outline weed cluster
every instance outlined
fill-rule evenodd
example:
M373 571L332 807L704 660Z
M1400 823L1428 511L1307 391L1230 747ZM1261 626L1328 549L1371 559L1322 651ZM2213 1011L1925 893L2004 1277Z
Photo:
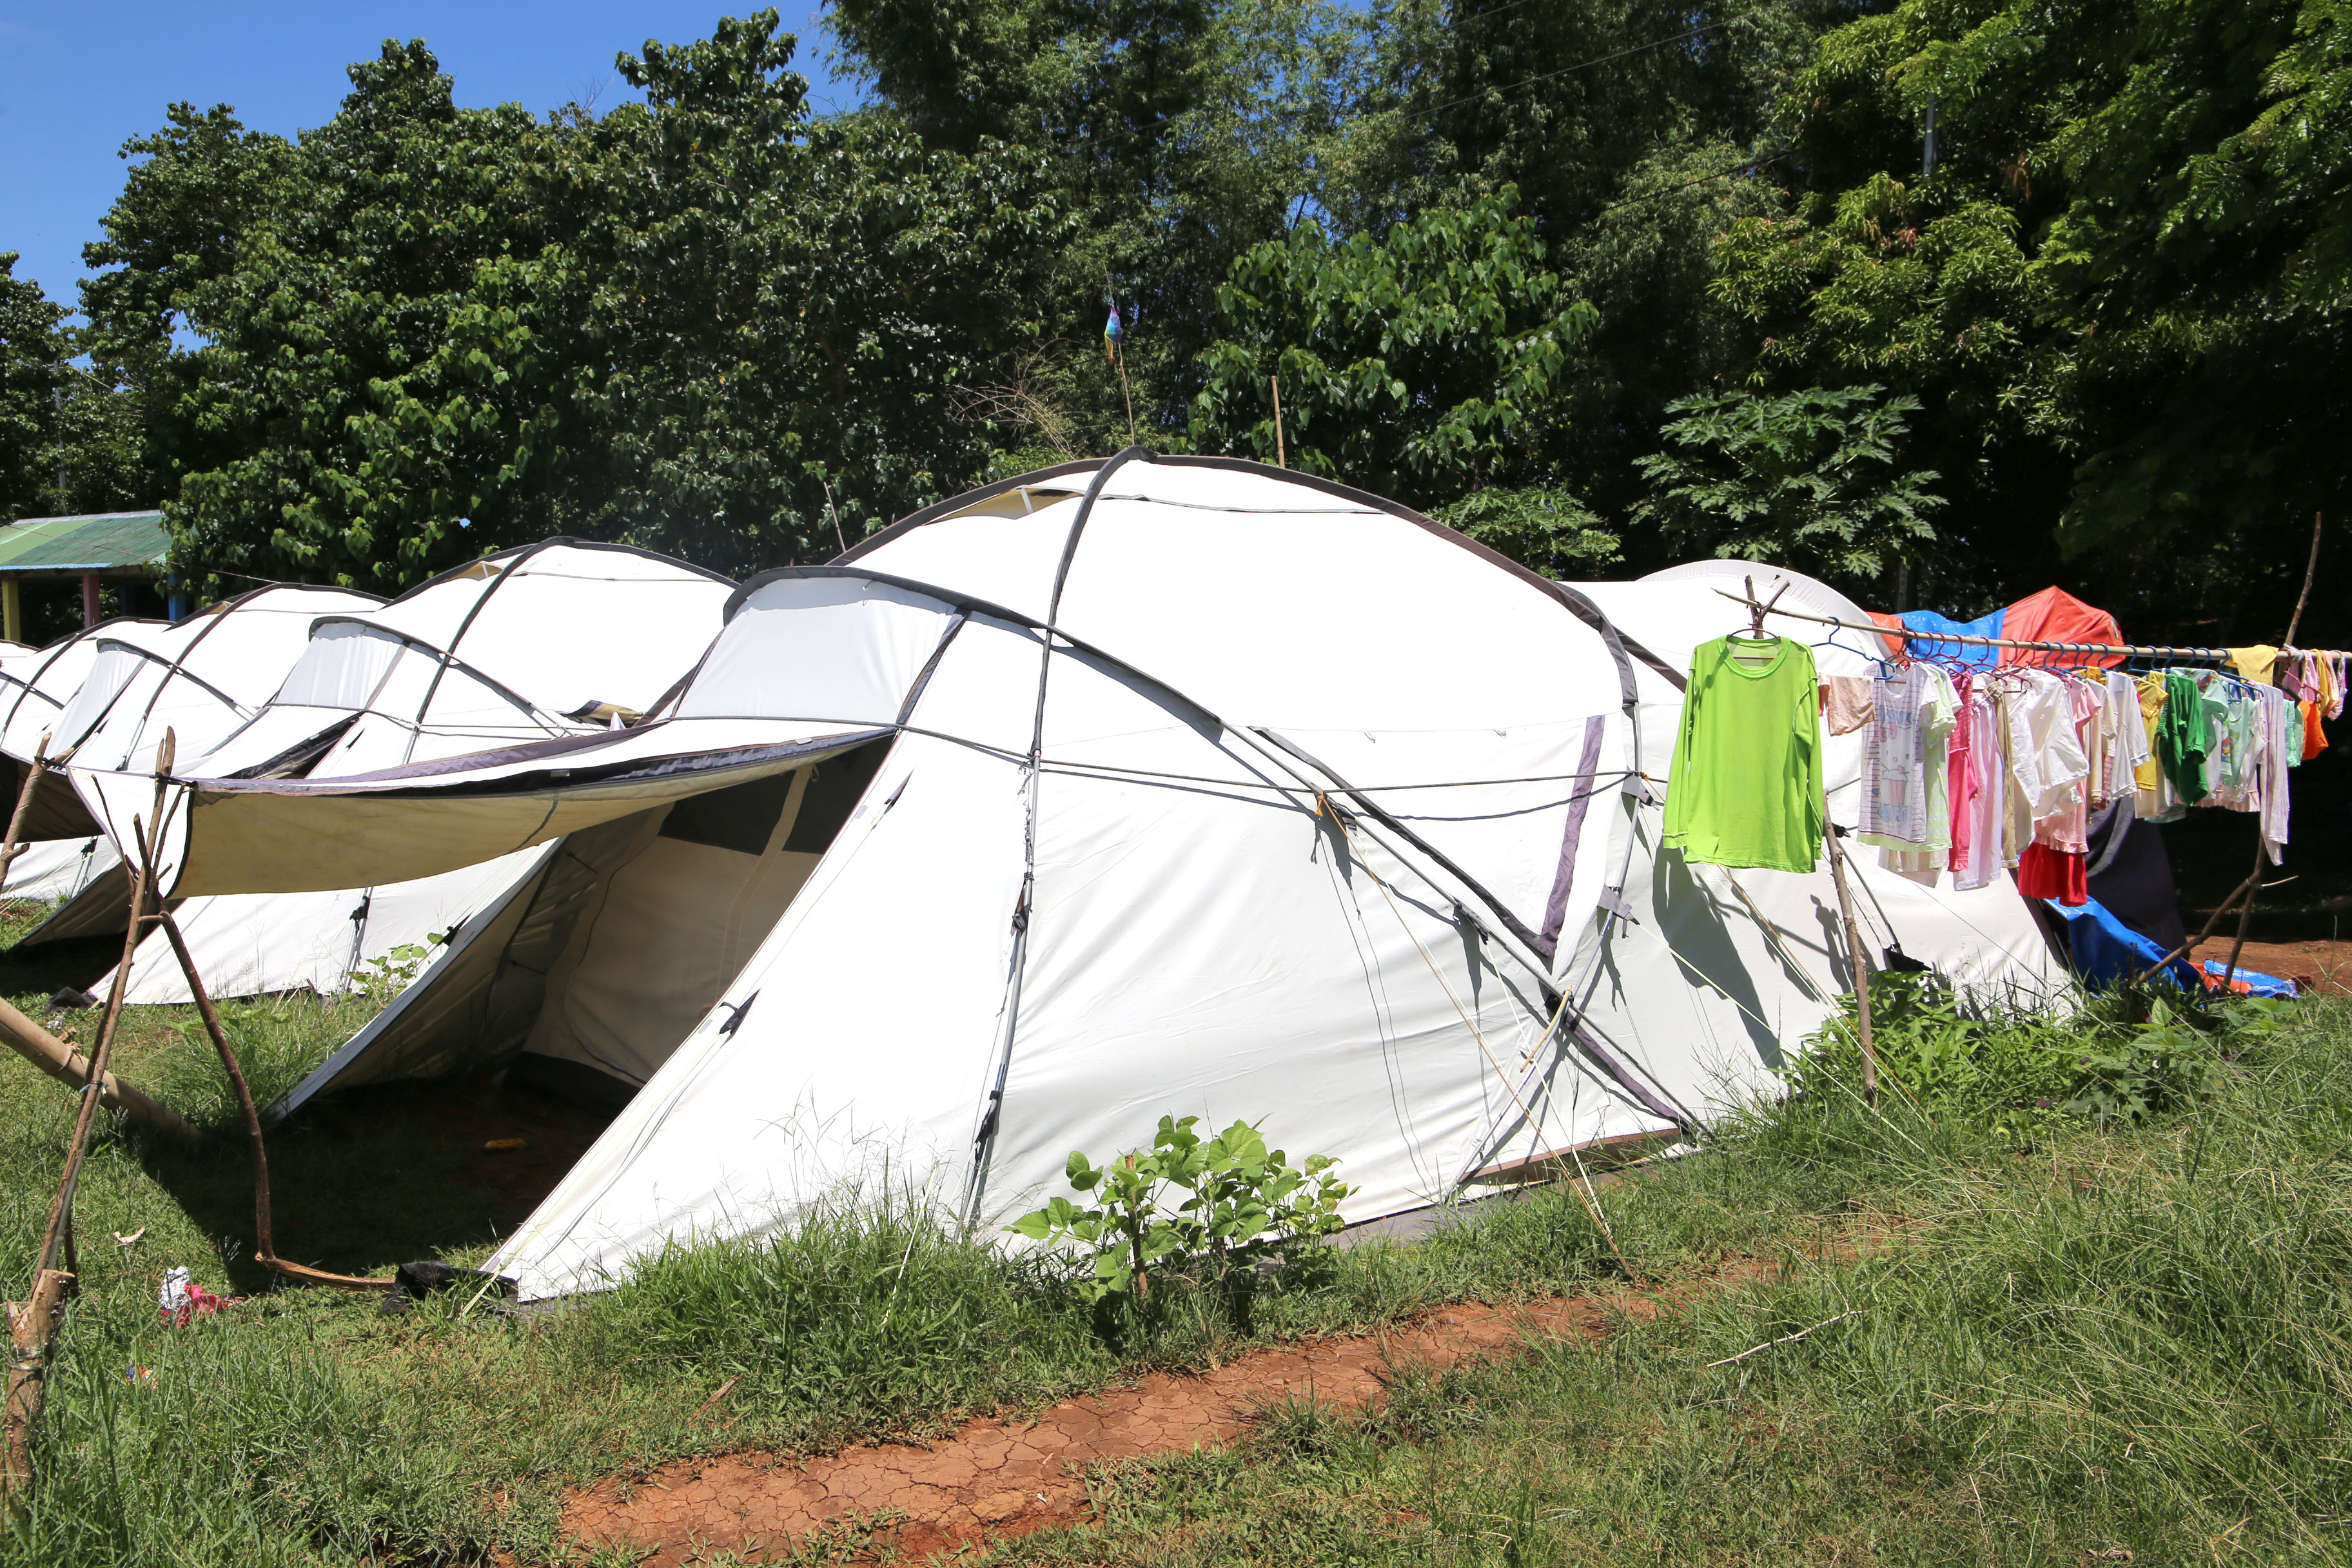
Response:
M2092 997L2071 1010L1979 1005L1945 988L1932 973L1882 972L1871 978L1874 1041L1880 1078L1892 1094L1920 1110L2023 1133L2062 1116L2086 1117L2101 1124L2133 1123L2211 1098L2222 1072L2288 1016L2292 1004L2236 1000L2218 1005L2175 992L2120 991ZM1804 1097L1853 1096L1862 1079L1860 1039L1849 1005L1811 1040L1789 1073L1793 1086Z

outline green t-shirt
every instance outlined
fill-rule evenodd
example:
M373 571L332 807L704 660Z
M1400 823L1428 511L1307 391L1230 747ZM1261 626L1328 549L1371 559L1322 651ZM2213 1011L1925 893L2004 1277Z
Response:
M2185 803L2195 805L2207 795L2203 761L2216 742L2206 703L2194 672L2177 669L2167 672L2167 700L2155 744L2158 759L2178 796Z
M1810 649L1795 641L1724 637L1702 645L1695 653L1669 780L1664 815L1664 842L1692 862L1811 872L1822 840L1825 808L1822 781L1818 678ZM1733 655L1772 650L1769 661L1750 664Z

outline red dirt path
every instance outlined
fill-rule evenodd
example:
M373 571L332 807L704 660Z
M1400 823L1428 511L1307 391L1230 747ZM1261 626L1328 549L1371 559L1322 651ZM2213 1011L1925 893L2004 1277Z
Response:
M2247 942L2239 961L2242 967L2274 976L2312 981L2311 994L2333 995L2352 994L2352 942L2313 940L2282 942ZM2227 965L2235 939L2226 934L2211 938L2195 947L2190 956L2199 965L2209 960Z
M1374 1399L1394 1366L1441 1366L1508 1352L1531 1335L1598 1335L1606 1323L1601 1305L1582 1298L1507 1307L1455 1305L1386 1333L1324 1341L1254 1354L1197 1375L1151 1374L1132 1387L1066 1401L1033 1421L973 1420L936 1447L888 1443L796 1461L755 1453L678 1461L631 1487L608 1481L575 1498L565 1512L566 1533L581 1542L634 1549L651 1568L680 1568L714 1552L779 1553L808 1533L858 1515L890 1520L876 1537L902 1552L922 1555L1085 1518L1082 1471L1095 1464L1220 1446L1241 1433L1255 1406L1286 1397L1307 1397L1344 1409ZM1654 1313L1662 1299L1627 1296L1615 1303L1621 1310Z

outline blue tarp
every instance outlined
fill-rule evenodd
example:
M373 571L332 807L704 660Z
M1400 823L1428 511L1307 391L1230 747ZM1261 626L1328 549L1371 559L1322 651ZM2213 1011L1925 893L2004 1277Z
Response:
M2259 997L2295 997L2299 993L2295 982L2256 973L2242 967L2235 972L2234 981L2249 984L2248 994ZM2228 971L2227 961L2207 961L2203 968L2218 983Z
M2128 927L2095 900L2072 908L2046 899L2043 905L2066 920L2073 963L2087 986L2096 991L2131 981L2166 955L2167 951ZM2185 958L2175 958L2163 972L2186 990L2202 989L2196 972Z
M1914 633L1926 632L2000 639L2007 611L2005 607L1972 622L1958 622L1934 611L1917 610L1902 613L1898 618ZM1993 647L1938 641L1915 637L1906 638L1907 647L1914 657L1931 658L1978 670L1993 669L2002 650ZM2148 963L2161 954L2150 953Z
M2109 988L2133 980L2166 955L2167 950L2126 926L2095 900L2073 908L2044 899L2044 906L2066 920L2072 962L2086 985L2095 991ZM2235 978L2249 984L2251 995L2294 997L2294 983L2240 968ZM2173 958L2162 973L2185 989L2198 991L2206 988L2197 971L2186 958ZM2203 966L2217 981L2227 970L2226 963L2213 960Z

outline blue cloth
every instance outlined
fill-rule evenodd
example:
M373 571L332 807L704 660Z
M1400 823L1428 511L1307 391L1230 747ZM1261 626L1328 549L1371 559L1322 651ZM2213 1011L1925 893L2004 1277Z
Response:
M2296 997L2299 994L2296 984L2292 981L2260 973L2242 967L2235 972L2234 981L2249 984L2248 994L2258 997ZM2203 966L2205 971L2218 982L2229 972L2226 961L2207 961Z
M1898 618L1913 633L1926 632L2000 639L2006 614L2005 607L1973 622L1960 623L1936 612L1921 610L1903 613ZM1908 649L1914 657L1937 659L1973 670L1989 670L1996 667L2001 650L1993 647L1924 639L1915 636L1906 638ZM2159 955L2151 952L2149 961Z
M2089 989L2103 989L2128 983L2165 956L2167 950L2132 930L2095 900L2073 908L2044 899L2044 906L2068 921L2069 946L2074 965ZM2203 989L2196 972L2186 958L2174 958L2162 972L2185 989L2196 991Z

